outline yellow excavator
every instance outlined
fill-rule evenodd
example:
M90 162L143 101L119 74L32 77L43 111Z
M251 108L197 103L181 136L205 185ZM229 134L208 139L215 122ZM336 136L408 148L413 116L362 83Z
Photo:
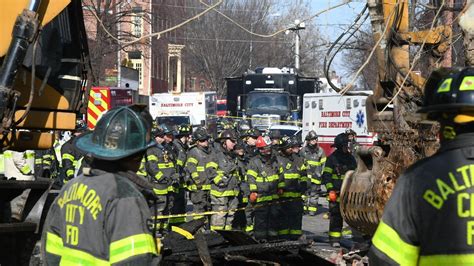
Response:
M81 106L83 92L86 82L88 51L86 34L80 1L60 0L4 0L0 12L0 21L2 25L0 29L0 90L0 115L2 123L0 129L1 145L3 149L13 149L17 150L50 148L54 140L53 130L70 130L75 128L76 114Z
M437 124L423 119L416 115L416 111L421 102L425 80L418 72L412 71L410 63L410 46L419 46L424 47L423 52L431 51L432 58L440 59L450 46L452 31L452 27L443 25L439 26L432 25L430 29L411 33L409 25L409 12L412 8L415 1L403 0L368 0L367 6L371 20L378 74L378 81L372 95L367 100L367 111L369 131L378 133L378 145L368 148L362 148L358 151L357 170L347 173L341 191L341 212L345 221L354 228L366 235L373 235L381 218L385 204L389 197L399 175L404 170L419 159L432 155L437 149Z
M0 101L0 143L2 150L13 150L17 151L47 149L53 146L55 130L73 130L76 125L76 118L83 104L83 96L87 86L88 54L87 38L82 10L81 0L2 0L0 11ZM23 265L28 264L34 247L41 234L41 223L44 218L51 199L50 192L51 180L22 181L14 180L0 180L0 261L0 265ZM26 190L30 191L23 209L23 215L20 220L12 221L10 212L10 201L22 194Z

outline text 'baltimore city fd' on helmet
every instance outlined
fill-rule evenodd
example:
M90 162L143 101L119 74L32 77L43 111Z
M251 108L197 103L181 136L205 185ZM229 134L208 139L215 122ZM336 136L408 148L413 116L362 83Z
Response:
M98 121L95 129L91 132L82 135L77 138L74 145L80 150L94 158L113 161L121 159L145 150L150 147L156 145L156 142L151 139L150 135L151 131L152 119L149 113L139 106L134 105L130 106L123 106L111 109Z
M418 113L427 113L429 119L437 119L441 113L474 113L474 68L471 67L467 68L443 68L433 71L426 83L425 88L423 107L419 109ZM471 116L466 120L467 116L459 115L455 119L457 123L472 122L474 118Z

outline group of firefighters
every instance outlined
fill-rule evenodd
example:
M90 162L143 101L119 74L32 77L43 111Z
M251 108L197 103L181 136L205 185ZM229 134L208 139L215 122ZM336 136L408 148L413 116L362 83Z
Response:
M279 131L272 131L267 137L244 121L237 124L226 123L221 129L217 137L213 139L204 127L193 128L185 124L174 127L165 124L159 125L154 122L151 131L155 144L146 150L136 174L141 178L153 184L147 199L153 219L155 232L160 236L190 219L208 218L210 230L227 230L236 229L243 230L260 240L288 239L294 240L302 236L302 218L304 211L312 216L316 214L322 183L331 191L338 194L345 172L355 169L355 160L351 153L355 143L355 132L350 129L336 137L334 144L336 152L327 159L323 150L318 144L318 136L315 131L310 131L306 136L304 145L296 136L281 136ZM36 176L56 178L56 184L65 184L89 167L88 151L82 151L75 146L76 138L87 131L80 123L72 138L60 147L61 160L60 169L53 169L59 163L55 162L56 150L36 152L35 168ZM337 197L330 202L330 229L329 236L336 246L341 236L342 222ZM192 202L192 214L182 215L187 213L187 197Z
M341 235L342 223L338 196L345 174L357 167L351 148L350 132L337 135L333 145L336 149L327 159L318 144L316 132L309 132L304 147L294 137L261 136L259 131L251 128L243 130L224 129L214 141L203 126L192 130L190 126L181 125L176 132L164 124L152 126L152 120L148 112L137 106L113 108L102 117L94 131L83 134L73 141L73 148L82 153L82 174L67 181L51 207L44 226L42 247L47 265L60 263L87 264L127 263L144 265L154 263L157 257L156 239L184 221L181 214L186 213L186 191L194 208L188 215L195 219L210 216L210 230L242 229L251 232L258 240L295 239L301 235L301 225L304 208L314 212L318 204L314 200L323 184L328 191L330 220L329 237L335 247ZM472 249L474 225L469 219L472 215L469 205L473 190L472 179L474 104L474 69L467 68L462 70L454 69L433 73L426 86L424 106L420 111L428 114L427 118L439 121L441 126L441 149L432 157L416 164L400 177L373 239L370 254L371 263L382 264L471 265L474 260ZM189 233L180 228L182 234Z

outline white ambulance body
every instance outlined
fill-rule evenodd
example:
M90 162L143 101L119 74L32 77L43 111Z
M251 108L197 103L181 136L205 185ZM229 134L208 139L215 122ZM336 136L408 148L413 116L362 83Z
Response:
M158 93L150 96L149 105L149 110L154 120L160 120L160 116L162 118L170 119L173 117L177 118L176 121L183 121L188 120L190 124L194 126L203 124L207 124L211 120L215 120L217 108L216 106L217 98L216 92L213 91L209 92L187 92L175 94L171 93Z
M325 150L326 154L330 154L333 150L332 146L335 136L346 131L346 129L351 129L355 131L357 135L357 141L360 145L367 146L372 146L376 138L374 133L368 131L366 109L366 102L367 96L359 95L342 95L335 93L312 93L304 95L303 102L303 117L302 126L303 130L302 135L303 141L310 130L315 130L319 137L319 145ZM371 95L373 91L360 91L359 94Z

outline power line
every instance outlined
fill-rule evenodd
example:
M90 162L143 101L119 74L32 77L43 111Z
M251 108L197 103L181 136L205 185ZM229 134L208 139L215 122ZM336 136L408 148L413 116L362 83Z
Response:
M236 39L222 39L204 38L186 38L178 37L174 39L188 40L192 40L209 41L213 41L232 42L240 42L251 43L249 42L258 43L289 43L291 44L293 42L289 41L285 41L275 40L277 41L269 40L259 40L261 41L256 40L252 40Z
M157 6L162 6L176 8L184 9L199 10L205 10L206 8L196 6L174 5L166 4L162 4L152 3L152 5ZM267 10L263 10L253 9L255 10L247 9L218 9L222 11L242 12L249 12L262 13L266 13L269 11Z

